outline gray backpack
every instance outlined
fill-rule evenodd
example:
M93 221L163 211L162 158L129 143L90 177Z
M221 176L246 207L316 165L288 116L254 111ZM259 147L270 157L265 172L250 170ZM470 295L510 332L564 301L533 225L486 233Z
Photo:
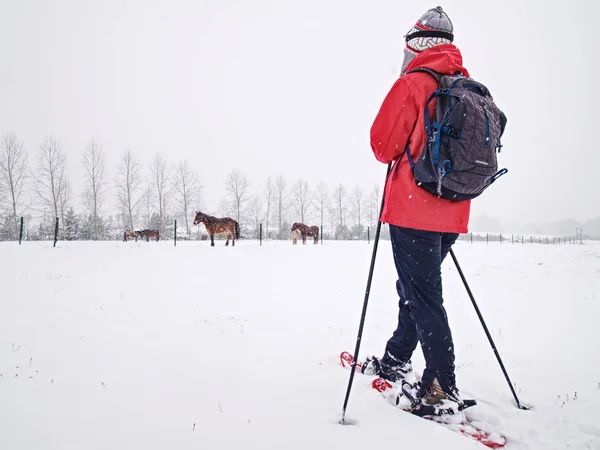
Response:
M438 88L429 98L425 107L425 124L427 140L418 161L414 161L407 146L406 151L417 185L436 196L453 201L462 201L476 198L499 177L507 172L507 168L498 171L497 153L501 151L502 146L500 141L507 122L506 116L495 104L489 90L482 84L461 74L443 75L426 68L418 68L409 72L427 72L438 80ZM437 97L434 121L430 122L429 103Z

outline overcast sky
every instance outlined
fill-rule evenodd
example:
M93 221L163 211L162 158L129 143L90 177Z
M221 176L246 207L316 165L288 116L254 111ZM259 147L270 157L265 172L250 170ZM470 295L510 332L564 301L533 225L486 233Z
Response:
M70 179L76 195L82 190L81 153L88 139L95 137L106 151L110 180L123 149L129 148L146 166L158 151L173 165L184 158L200 170L207 207L215 211L223 196L226 175L235 167L248 175L253 193L261 192L267 175L283 174L290 184L297 179L369 188L382 183L386 167L374 159L369 144L369 129L383 99L397 77L402 62L403 36L423 12L439 3L391 0L209 0L128 0L66 1L0 0L0 135L13 130L29 151L30 166L34 164L38 148L47 133L59 138L68 157ZM487 85L509 119L499 163L510 171L473 204L473 213L530 221L572 218L583 220L600 215L599 187L600 153L596 116L599 100L597 26L600 9L597 1L507 0L490 2L449 0L441 3L455 26L455 40L473 77Z

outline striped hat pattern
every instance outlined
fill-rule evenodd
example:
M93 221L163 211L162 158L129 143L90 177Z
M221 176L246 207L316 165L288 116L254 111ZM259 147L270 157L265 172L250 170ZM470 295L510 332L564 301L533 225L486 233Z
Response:
M447 14L443 11L442 7L439 6L429 10L419 18L417 22L405 36L407 49L415 53L420 52L438 45L452 43L454 38L453 33L453 25Z

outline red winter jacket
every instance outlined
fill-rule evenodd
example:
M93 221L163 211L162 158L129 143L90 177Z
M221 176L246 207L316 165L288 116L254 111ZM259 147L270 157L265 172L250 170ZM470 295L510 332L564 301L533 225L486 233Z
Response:
M453 202L439 198L416 185L407 155L403 155L408 144L414 162L418 159L426 142L426 136L424 124L424 110L427 99L437 88L437 81L429 73L406 74L397 80L386 97L371 128L371 146L377 160L387 164L395 161L385 187L382 222L403 227L440 232L467 233L470 210L470 201ZM469 74L462 64L462 56L458 48L451 44L443 44L421 52L409 63L406 72L418 67L427 67L440 73L451 74L460 71L468 78ZM433 119L435 100L430 103L430 118Z

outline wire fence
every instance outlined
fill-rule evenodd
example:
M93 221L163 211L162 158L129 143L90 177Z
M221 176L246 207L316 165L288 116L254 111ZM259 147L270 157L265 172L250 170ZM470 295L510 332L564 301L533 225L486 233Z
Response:
M576 228L574 234L562 236L516 233L491 233L473 232L459 235L458 241L474 244L478 243L521 244L580 244L588 240L600 240L600 236L585 235L582 228ZM38 229L32 229L27 226L27 221L21 216L9 235L0 235L0 240L11 241L18 241L20 246L22 241L51 240L55 247L58 240L94 240L84 234L71 236L59 227L59 217L55 218L44 226L40 225ZM162 240L173 240L173 244L177 246L177 241L198 240L209 240L208 234L199 231L189 235L178 231L177 220L174 220L173 225L159 233L159 230L140 230L133 232L123 232L115 229L105 234L104 238L99 240L147 240ZM354 234L337 233L335 228L328 230L321 225L317 241L321 246L324 241L365 241L370 244L373 240L375 232L373 227L367 226L358 233ZM244 240L258 240L261 246L263 241L292 240L291 233L275 231L266 232L261 222L256 231L250 229L243 232L240 237ZM380 240L389 240L389 230L387 224L382 224ZM215 236L215 240L223 240L226 236Z
M458 240L473 243L481 243L520 244L582 244L584 240L590 240L594 238L577 233L570 236L557 236L537 235L515 234L491 233L474 233L464 234L460 235Z

